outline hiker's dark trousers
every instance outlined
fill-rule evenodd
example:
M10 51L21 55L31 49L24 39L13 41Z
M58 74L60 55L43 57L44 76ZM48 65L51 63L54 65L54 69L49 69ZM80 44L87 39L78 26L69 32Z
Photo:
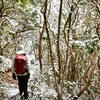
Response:
M28 96L27 89L28 83L28 79L27 75L23 76L17 76L18 78L18 82L20 95L22 95L23 92L24 94L24 98L27 98Z

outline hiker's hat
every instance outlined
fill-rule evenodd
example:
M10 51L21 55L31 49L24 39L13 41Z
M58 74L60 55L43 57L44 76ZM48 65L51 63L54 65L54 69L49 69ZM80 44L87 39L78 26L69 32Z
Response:
M26 54L26 52L24 50L24 46L23 45L19 45L16 53L17 55Z

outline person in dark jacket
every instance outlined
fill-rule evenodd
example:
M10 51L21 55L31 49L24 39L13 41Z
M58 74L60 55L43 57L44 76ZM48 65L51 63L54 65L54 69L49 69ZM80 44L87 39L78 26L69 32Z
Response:
M24 99L27 99L28 97L27 86L28 88L28 79L30 78L30 74L29 67L30 66L28 58L26 55L26 51L25 53L24 49L22 45L21 45L19 46L18 47L18 51L15 53L18 55L22 55L26 56L27 60L26 65L26 72L23 74L17 74L15 71L14 61L13 59L12 66L12 74L13 80L14 78L15 80L17 75L19 89L19 92L22 98L22 94L24 93Z

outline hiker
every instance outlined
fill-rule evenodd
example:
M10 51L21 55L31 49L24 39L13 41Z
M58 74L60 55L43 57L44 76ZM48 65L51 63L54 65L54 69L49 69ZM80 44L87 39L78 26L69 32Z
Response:
M17 75L19 90L20 95L22 98L22 93L24 93L23 97L24 95L24 99L27 99L28 97L27 86L28 88L28 80L30 77L29 67L29 63L28 59L26 55L26 51L25 53L23 46L21 45L19 46L18 47L18 51L16 52L17 56L15 57L13 62L12 65L12 77L15 81Z

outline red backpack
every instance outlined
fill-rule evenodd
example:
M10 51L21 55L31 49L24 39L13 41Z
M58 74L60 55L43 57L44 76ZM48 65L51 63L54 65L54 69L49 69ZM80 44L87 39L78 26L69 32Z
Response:
M27 60L26 56L22 55L17 55L19 56L16 56L14 60L15 60L14 65L16 74L24 74L26 70L26 64Z

